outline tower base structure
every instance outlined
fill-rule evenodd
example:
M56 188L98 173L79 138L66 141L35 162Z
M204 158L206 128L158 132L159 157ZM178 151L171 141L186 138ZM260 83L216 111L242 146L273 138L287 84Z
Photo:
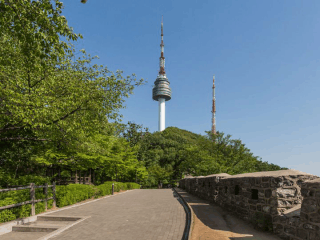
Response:
M161 131L165 130L165 100L164 98L160 98L158 99L159 105L159 131Z

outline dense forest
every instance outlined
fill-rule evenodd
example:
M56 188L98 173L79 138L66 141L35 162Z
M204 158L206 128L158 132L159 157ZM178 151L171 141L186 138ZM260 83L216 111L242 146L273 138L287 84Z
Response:
M82 50L78 52L72 43L78 41L83 37L73 32L66 19L62 14L63 4L58 0L52 1L48 0L30 1L21 0L11 1L0 0L0 186L19 185L52 181L71 177L72 173L95 175L94 184L100 184L109 180L137 182L149 188L163 184L174 183L188 173L194 176L225 172L231 174L256 171L279 170L279 166L263 162L252 154L240 140L232 140L230 136L219 132L215 135L208 133L204 136L173 127L168 128L162 132L151 133L141 125L133 123L121 124L120 110L125 107L125 101L133 92L135 88L144 84L144 79L136 79L135 75L123 76L123 71L111 72L106 66L94 64L96 58Z

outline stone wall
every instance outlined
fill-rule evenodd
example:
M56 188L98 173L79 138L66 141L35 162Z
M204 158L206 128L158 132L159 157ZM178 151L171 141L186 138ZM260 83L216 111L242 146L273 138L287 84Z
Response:
M292 240L320 240L320 178L313 180L304 182L302 185L301 193L304 198L302 204L294 209L284 212L284 214L277 217L274 221L274 232L280 235L283 239Z
M217 174L204 177L198 177L182 179L179 183L179 186L194 195L218 204L223 208L232 212L241 218L251 222L262 229L271 231L273 228L276 233L285 236L284 231L279 230L278 227L282 228L274 223L280 221L279 217L286 211L295 207L299 207L302 201L301 188L302 183L308 180L319 178L313 175L294 170L279 170L281 171L262 172L241 174L232 176L227 174Z

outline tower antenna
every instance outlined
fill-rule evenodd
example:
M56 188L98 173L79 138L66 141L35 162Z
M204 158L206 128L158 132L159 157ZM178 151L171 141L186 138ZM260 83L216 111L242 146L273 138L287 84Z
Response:
M216 134L216 121L215 116L216 112L215 101L216 100L215 97L215 75L213 75L213 88L212 86L213 92L212 108L212 133L215 134Z

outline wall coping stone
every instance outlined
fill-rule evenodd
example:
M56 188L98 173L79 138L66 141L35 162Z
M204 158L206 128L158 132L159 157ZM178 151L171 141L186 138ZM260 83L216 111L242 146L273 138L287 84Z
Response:
M227 178L234 178L251 177L278 177L294 175L299 175L303 176L308 175L314 176L315 175L311 174L296 170L292 169L288 170L286 170L270 171L258 172L239 174L235 175L231 175Z
M268 171L258 172L246 173L234 175L230 175L226 173L213 174L205 176L200 176L190 177L188 176L183 179L194 178L200 178L215 177L232 178L244 178L273 177L293 176L314 176L318 177L318 176L300 171L298 170L291 169L287 170ZM319 182L320 184L320 178L310 181L304 181L307 182Z
M319 178L312 180L308 180L303 183L320 183L320 178Z
M284 212L283 211L283 215L285 215L287 217L291 217L296 216L300 217L301 208L301 204L299 204L289 209Z

